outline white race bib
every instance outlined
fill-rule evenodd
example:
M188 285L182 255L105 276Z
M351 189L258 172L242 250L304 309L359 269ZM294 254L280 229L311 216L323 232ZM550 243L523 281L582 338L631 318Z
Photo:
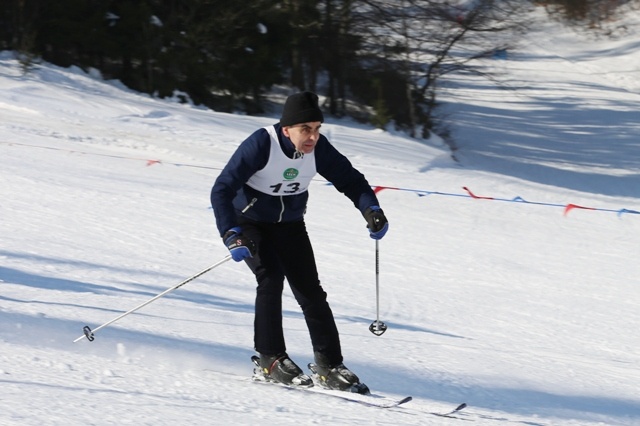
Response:
M299 194L307 191L309 185L312 179L317 173L314 152L306 154L299 158L293 159L286 156L283 152L280 146L275 128L272 126L265 127L270 136L270 152L268 161L265 167L257 172L247 181L247 185L263 193L275 196L287 196Z

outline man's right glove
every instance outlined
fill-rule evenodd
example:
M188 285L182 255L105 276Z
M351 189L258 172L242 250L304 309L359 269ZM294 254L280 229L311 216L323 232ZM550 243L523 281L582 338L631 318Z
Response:
M388 229L389 225L387 219L384 214L382 210L379 206L370 206L364 213L364 217L367 222L367 227L369 230L371 238L377 240L381 239L386 233Z
M223 237L224 244L227 246L234 261L238 262L243 260L248 257L253 257L256 251L255 243L249 238L243 235L240 227L234 227L226 232Z

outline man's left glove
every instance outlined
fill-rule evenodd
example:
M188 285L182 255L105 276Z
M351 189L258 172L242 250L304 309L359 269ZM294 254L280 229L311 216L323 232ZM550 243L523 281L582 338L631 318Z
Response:
M381 239L386 233L388 229L389 225L387 219L384 214L382 210L379 206L371 206L365 210L364 214L364 218L366 219L371 238L377 240Z
M234 261L238 262L243 260L248 257L252 257L256 252L256 247L254 242L249 238L243 235L240 227L234 227L226 232L223 237L224 244L227 246Z

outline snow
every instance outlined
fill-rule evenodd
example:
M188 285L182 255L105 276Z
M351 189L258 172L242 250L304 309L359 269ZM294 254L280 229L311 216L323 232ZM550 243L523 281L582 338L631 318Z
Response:
M311 185L307 221L323 283L340 329L346 362L375 392L396 397L412 395L415 400L400 408L386 410L366 407L324 395L250 383L254 280L245 265L228 262L95 334L95 340L74 342L86 324L94 329L224 258L228 254L218 237L208 199L212 183L237 145L254 130L277 119L224 114L141 95L91 73L43 64L25 76L10 52L0 53L0 425L106 425L315 424L360 425L459 424L460 420L430 416L428 412L447 412L463 401L470 405L458 416L481 425L640 425L640 335L640 296L637 240L640 226L640 132L637 108L640 102L640 59L634 34L591 40L550 23L509 52L506 60L487 61L487 68L508 72L510 91L473 77L460 78L443 93L459 148L456 163L441 144L420 142L345 121L328 120L322 131L377 186L389 187L378 193L391 229L380 243L380 318L390 329L378 338L367 329L375 317L375 247L360 216L348 200L318 177ZM288 289L284 296L284 317L289 353L301 366L313 360L303 316ZM496 200L471 198L464 188ZM596 209L573 209L564 214L568 203ZM507 202L518 196L531 203Z

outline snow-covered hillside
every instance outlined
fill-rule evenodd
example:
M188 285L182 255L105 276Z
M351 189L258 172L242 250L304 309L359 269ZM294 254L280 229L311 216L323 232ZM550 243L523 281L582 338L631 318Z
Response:
M254 278L243 264L225 263L185 286L96 333L95 340L74 342L85 325L95 328L227 256L217 233L208 199L211 185L235 147L256 128L276 122L277 116L258 118L218 113L143 96L77 70L43 64L25 76L10 52L0 53L0 425L205 425L218 424L455 425L466 419L482 425L640 425L640 333L640 273L638 239L640 232L640 60L637 37L588 40L550 23L510 52L507 59L488 62L486 66L511 73L507 91L475 78L458 79L444 94L459 149L456 164L444 148L343 121L328 120L322 131L376 185L391 228L380 244L380 316L390 329L378 338L367 329L376 316L374 245L352 203L320 179L312 182L307 221L321 276L340 329L346 362L377 394L414 397L413 401L397 409L374 409L328 396L251 383ZM301 366L313 360L305 323L290 292L286 290L284 316L289 353ZM428 412L446 412L464 401L469 405L455 419L432 416Z

